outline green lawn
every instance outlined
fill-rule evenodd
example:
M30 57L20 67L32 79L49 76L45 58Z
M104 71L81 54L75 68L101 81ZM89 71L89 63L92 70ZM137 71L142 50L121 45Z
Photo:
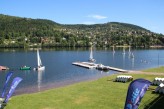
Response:
M6 109L123 109L126 97L128 87L130 83L130 82L127 83L113 82L117 75L114 75L110 76L98 79L99 80L83 82L71 85L65 87L59 88L54 89L38 93L30 94L26 94L17 96L13 96L11 100L10 100L5 108ZM152 90L148 90L144 96L140 105L140 109L142 109L160 95L156 94L152 94ZM144 78L153 81L153 79L157 76L153 75L135 74L129 74L132 75L134 79L140 78ZM155 86L151 86L151 89L155 89L157 87Z
M164 66L162 66L158 68L153 68L144 70L142 71L149 72L160 73L164 73Z

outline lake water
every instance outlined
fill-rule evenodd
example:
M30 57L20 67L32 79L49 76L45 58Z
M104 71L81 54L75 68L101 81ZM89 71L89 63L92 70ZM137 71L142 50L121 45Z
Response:
M11 69L10 70L14 72L11 79L9 84L8 85L7 89L9 89L11 82L11 80L15 77L19 76L19 77L23 78L23 80L18 86L14 94L18 94L36 92L48 89L62 86L82 81L91 80L99 78L105 76L110 75L118 72L111 71L105 72L94 69L88 69L72 65L72 62L81 61L87 61L89 57L89 50L87 49L44 49L40 50L40 54L42 61L43 65L45 65L45 71L41 72L39 72L32 70L23 71L19 70L19 68L24 65L33 67L32 68L36 67L37 63L36 50L32 49L33 50L24 50L14 49L10 50L6 49L0 49L0 65L7 66ZM94 47L93 51L93 55L96 60L96 63L102 63L102 64L110 66L124 69L129 70L139 70L164 65L164 49L141 49L131 50L134 54L135 58L130 58L129 55L128 50L127 48L126 53L124 56L122 53L122 49L117 49L114 54L111 49L95 49ZM4 85L6 74L10 71L0 71L0 93L2 93L3 83Z

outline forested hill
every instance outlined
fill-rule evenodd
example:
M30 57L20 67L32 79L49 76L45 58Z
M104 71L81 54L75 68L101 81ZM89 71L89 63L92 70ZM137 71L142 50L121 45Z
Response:
M140 46L138 47L146 47L160 45L164 46L164 35L160 34L154 33L141 27L135 25L124 23L115 22L111 22L103 24L85 25L80 24L76 25L67 25L61 24L48 20L42 19L38 19L24 18L12 16L4 15L0 14L0 47L37 47L35 46L50 47L63 46L80 47L89 46L94 43L96 47L97 46L101 46L99 47L105 46L130 45L134 47Z

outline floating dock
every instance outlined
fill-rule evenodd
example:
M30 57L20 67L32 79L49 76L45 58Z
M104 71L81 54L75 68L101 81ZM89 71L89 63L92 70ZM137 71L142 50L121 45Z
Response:
M100 64L97 64L89 62L74 62L71 64L78 66L90 69L97 68L95 69L100 69L100 66L99 68ZM105 66L101 64L102 67L101 68L102 70L105 69L117 71L122 72L127 72L127 70L122 69L108 66Z
M78 66L90 69L98 67L93 63L87 62L74 62L71 64Z
M128 71L123 69L112 67L108 66L108 69L111 70L122 72L128 72Z

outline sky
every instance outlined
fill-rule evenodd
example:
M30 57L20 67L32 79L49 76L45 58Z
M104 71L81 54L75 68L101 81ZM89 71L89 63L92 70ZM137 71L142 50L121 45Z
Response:
M29 18L38 19L47 19L62 24L100 24L110 22L119 22L132 24L140 26L149 30L153 32L158 33L164 34L164 0L0 0L0 14L9 15L13 16Z

